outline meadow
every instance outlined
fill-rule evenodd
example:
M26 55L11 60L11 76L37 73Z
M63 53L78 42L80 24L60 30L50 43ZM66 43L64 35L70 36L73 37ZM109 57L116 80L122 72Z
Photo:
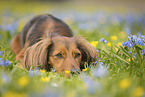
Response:
M1 2L0 13L0 97L145 97L145 12L133 12L123 9L111 11L108 9L100 10L96 8L90 6L79 10L77 8L71 9L60 9L52 5L36 3L33 4L33 9L31 4L26 3L24 7L23 3L13 3L8 5L7 2ZM85 65L85 69L84 69L78 73L72 75L71 78L67 78L64 76L57 73L53 67L50 73L41 69L33 69L33 67L29 70L22 68L17 65L20 62L15 60L15 56L10 48L10 43L13 37L22 30L23 26L34 16L43 13L49 13L62 20L70 26L73 31L75 36L80 35L84 37L95 47L98 52L98 55L95 62L92 62L89 67L87 62ZM65 73L70 73L69 71Z

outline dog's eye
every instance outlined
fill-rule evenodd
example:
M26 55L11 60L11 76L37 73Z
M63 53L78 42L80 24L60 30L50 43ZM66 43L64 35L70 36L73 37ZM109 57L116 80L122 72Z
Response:
M60 53L59 53L55 55L57 58L63 58L62 54Z
M75 58L81 57L80 56L81 54L80 53L76 53Z

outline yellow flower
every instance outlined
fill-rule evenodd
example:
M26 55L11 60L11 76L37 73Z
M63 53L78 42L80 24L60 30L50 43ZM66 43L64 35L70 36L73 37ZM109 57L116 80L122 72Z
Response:
M76 97L76 93L73 91L68 92L66 93L66 97Z
M18 81L18 85L19 85L23 87L27 85L28 85L29 81L29 78L27 76L23 76L19 78Z
M50 78L48 77L41 77L41 81L45 82L49 82L50 80Z
M130 62L131 60L130 58L126 60ZM132 58L133 61L135 59L133 58Z
M119 33L119 37L123 39L126 38L127 35L126 32L122 31Z
M121 46L122 43L120 42L119 41L118 46Z
M110 48L111 44L110 41L109 43L108 41L107 46L109 46Z
M94 41L90 42L91 45L95 47L98 45L98 41Z
M137 87L133 92L133 96L138 97L142 97L144 94L144 88L142 87Z
M128 60L130 63L131 59L130 58L126 60Z
M41 73L45 73L46 71L44 69L40 69L40 71Z
M124 90L129 88L131 84L131 80L126 78L126 79L121 80L118 84L121 89L125 89Z
M111 40L117 40L117 36L111 36L111 38L110 36Z
M81 70L86 71L87 71L87 68Z
M65 73L69 74L71 72L69 70L65 70Z
M29 97L27 95L23 93L18 93L9 91L7 92L6 93L1 96L3 97Z

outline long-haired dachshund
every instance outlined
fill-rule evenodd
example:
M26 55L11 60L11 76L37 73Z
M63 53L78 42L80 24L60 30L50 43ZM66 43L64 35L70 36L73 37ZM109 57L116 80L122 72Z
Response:
M73 34L71 29L62 21L49 14L45 14L47 15L42 15L36 16L29 21L24 27L20 33L12 40L11 47L12 51L16 54L16 60L20 60L23 67L29 68L32 66L36 66L41 65L41 68L45 69L49 71L52 67L56 69L56 71L62 74L65 74L65 70L71 71L74 72L84 68L84 62L88 62L89 63L96 60L97 53L96 49L83 38L79 36L73 38Z

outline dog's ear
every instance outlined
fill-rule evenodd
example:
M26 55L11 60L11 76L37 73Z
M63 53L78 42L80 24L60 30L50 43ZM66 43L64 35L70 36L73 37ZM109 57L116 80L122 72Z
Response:
M82 58L80 66L80 69L83 69L84 68L84 64L85 62L89 63L95 61L96 60L97 52L96 48L91 45L87 40L80 36L76 36L78 37L74 37L78 48L80 50L82 54Z
M26 68L31 68L29 67L41 65L41 68L46 68L44 69L49 70L50 68L50 66L48 66L48 53L52 45L51 39L50 38L47 38L43 39L37 43L33 45L32 46L27 48L25 52L24 57L23 64L24 64Z

